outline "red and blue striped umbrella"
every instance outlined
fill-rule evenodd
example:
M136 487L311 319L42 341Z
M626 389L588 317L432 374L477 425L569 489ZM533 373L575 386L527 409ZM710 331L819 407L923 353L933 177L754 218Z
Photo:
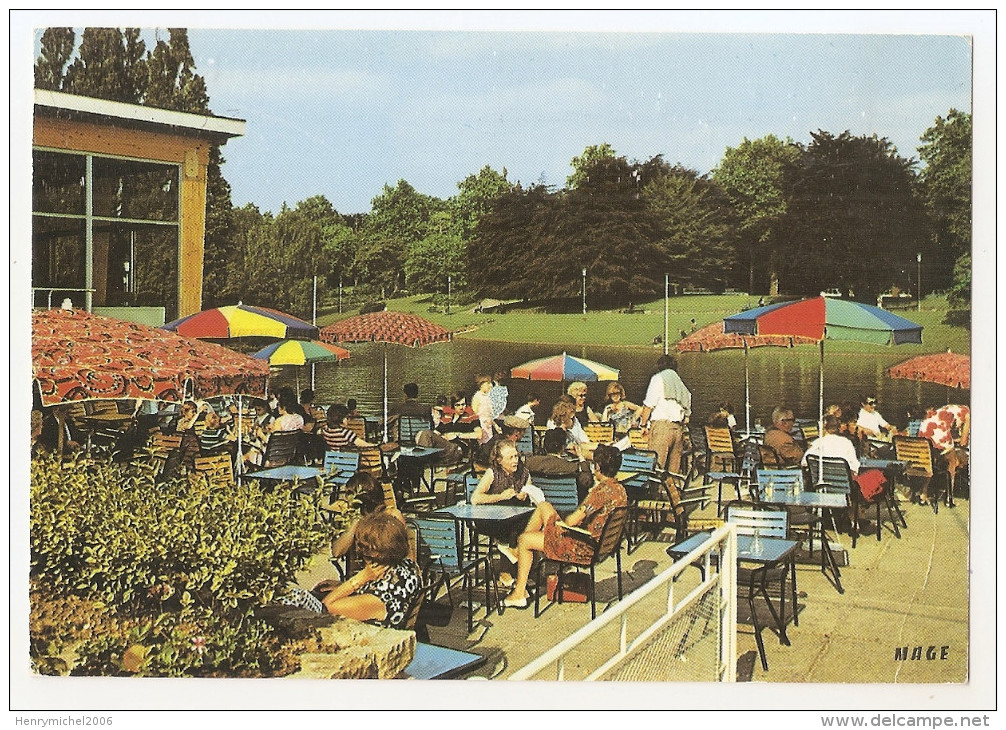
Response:
M753 309L723 319L723 332L747 335L781 335L805 337L820 342L819 420L823 419L824 341L828 339L890 345L922 344L922 329L921 325L877 307L857 302L828 297L818 297L810 299L773 304Z

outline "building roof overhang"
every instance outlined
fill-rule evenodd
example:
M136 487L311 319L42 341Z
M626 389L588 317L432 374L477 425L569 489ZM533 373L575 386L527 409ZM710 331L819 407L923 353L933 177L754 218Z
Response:
M208 139L215 144L224 145L228 140L245 134L245 120L232 118L190 113L41 89L34 89L34 105L36 114L104 123L113 123L147 130Z

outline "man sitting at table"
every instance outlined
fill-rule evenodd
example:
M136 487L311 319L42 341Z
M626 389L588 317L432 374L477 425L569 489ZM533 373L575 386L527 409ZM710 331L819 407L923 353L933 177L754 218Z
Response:
M567 437L566 432L559 428L554 428L545 432L543 439L543 446L546 454L537 454L529 455L526 459L526 465L533 479L534 475L555 476L566 476L575 475L577 487L578 499L582 501L593 484L593 478L588 461L581 459L572 459L565 456Z
M803 456L804 450L795 440L791 434L795 419L792 410L783 406L778 406L772 410L772 420L773 426L766 433L764 439L764 445L770 448L763 455L763 463L767 466L794 466L798 464Z
M868 469L860 473L860 463L852 442L841 434L841 420L835 415L825 415L823 420L824 434L812 442L801 460L801 465L805 467L809 464L806 456L811 455L833 458L841 458L847 462L853 480L857 485L863 502L868 503L881 493L886 480L881 469ZM819 475L811 473L810 477L813 482ZM854 512L850 505L850 520Z

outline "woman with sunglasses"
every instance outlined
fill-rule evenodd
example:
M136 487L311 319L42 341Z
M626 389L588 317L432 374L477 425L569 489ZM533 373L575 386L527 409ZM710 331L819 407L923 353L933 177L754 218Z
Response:
M877 409L877 401L875 395L866 395L861 400L861 408L858 415L857 427L865 437L888 440L898 430L886 421Z

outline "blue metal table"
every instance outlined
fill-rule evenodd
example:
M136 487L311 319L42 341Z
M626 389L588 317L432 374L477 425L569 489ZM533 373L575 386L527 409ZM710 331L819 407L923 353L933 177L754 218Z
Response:
M771 492L765 491L762 497L761 501L769 504L831 510L846 508L849 503L847 494L835 492L800 490L794 493L781 489L776 489ZM827 573L829 567L833 578L833 583L840 594L845 592L841 582L841 573L827 538L823 518L818 521L822 557L821 562L822 573ZM814 538L811 534L811 543Z
M427 680L436 679L450 679L458 677L485 664L488 658L477 654L453 649L446 647L417 642L413 660L398 678Z
M264 469L254 472L245 474L243 478L256 479L261 479L279 481L307 480L325 475L326 471L322 468L318 467L294 465L285 465L283 466L273 467Z
M399 471L404 480L409 482L410 491L412 487L412 481L417 475L421 482L425 484L430 493L433 494L434 462L434 457L443 452L441 448L414 446L410 447L406 446L384 455L391 461L397 454L399 461ZM430 471L430 477L428 481L424 473L427 467Z
M764 537L760 539L760 550L756 552L752 550L753 537L746 535L737 535L737 563L748 562L768 567L785 564L790 577L794 624L798 626L797 595L795 559L798 542L788 539ZM786 590L780 592L778 614L768 597L767 593L762 590L776 625L781 644L790 645L786 629ZM710 532L701 532L667 549L666 553L676 561L701 545L709 536ZM752 583L749 587L753 590L754 573L751 575Z

